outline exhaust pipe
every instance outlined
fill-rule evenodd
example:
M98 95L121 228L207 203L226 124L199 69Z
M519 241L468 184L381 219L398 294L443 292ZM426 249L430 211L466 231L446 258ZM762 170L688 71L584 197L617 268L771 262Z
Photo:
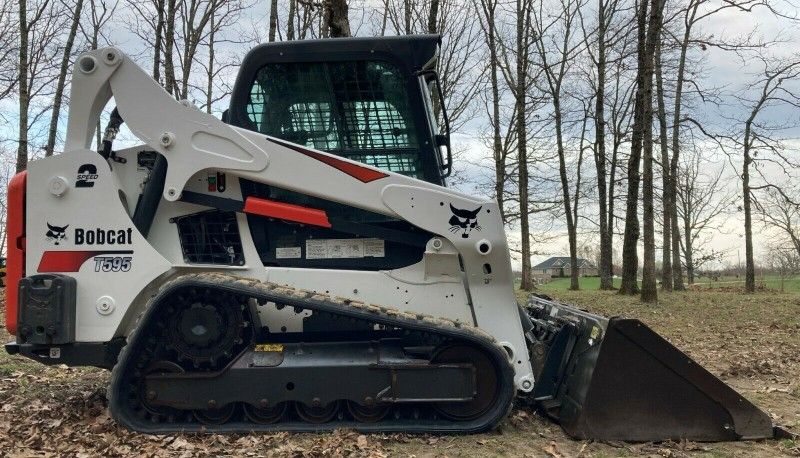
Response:
M639 320L619 318L607 318L532 295L526 308L534 327L529 333L535 346L545 347L538 365L539 373L533 396L536 407L558 422L569 435L579 439L642 441L681 440L706 441L726 441L770 438L774 436L772 423L768 415L660 336Z

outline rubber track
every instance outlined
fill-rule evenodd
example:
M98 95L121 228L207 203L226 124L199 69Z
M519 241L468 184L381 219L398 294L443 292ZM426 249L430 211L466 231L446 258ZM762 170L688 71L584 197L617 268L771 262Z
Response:
M488 334L478 328L447 319L401 311L391 308L299 289L221 273L199 273L180 276L165 283L149 301L139 316L112 372L108 395L110 412L115 420L133 430L149 433L198 432L221 432L282 431L315 432L349 428L365 432L454 433L475 433L494 429L512 410L515 391L513 380L514 372L505 350ZM472 343L483 349L493 360L498 371L498 392L495 405L479 418L467 421L455 421L443 419L396 420L389 418L377 423L364 423L346 420L320 424L315 424L298 421L284 421L274 424L260 424L243 421L235 421L216 426L194 422L172 423L160 423L144 420L131 411L124 395L126 366L134 360L133 349L137 348L137 338L160 301L179 289L196 287L213 289L309 310L336 314L394 327L432 333Z

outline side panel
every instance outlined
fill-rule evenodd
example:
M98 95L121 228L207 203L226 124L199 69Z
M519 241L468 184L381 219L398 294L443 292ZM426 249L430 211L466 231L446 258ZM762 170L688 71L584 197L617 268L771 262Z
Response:
M154 279L170 270L170 265L136 230L124 205L118 178L103 158L94 151L74 151L32 162L29 168L26 223L27 231L26 274L30 276L39 273L64 273L77 280L76 309L76 342L106 342L114 336L129 307ZM135 200L137 196L127 196L126 200ZM115 168L132 165L114 164ZM95 171L87 174L86 169Z

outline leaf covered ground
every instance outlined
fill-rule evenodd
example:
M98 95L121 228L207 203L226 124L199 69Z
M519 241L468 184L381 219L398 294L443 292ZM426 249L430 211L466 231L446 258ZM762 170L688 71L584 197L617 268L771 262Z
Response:
M109 372L92 369L43 366L18 356L10 357L0 350L0 456L285 456L289 457L486 456L567 457L580 456L708 456L800 456L800 443L791 440L704 444L691 442L646 444L577 441L570 439L555 425L528 410L518 410L494 433L469 436L420 436L393 434L362 435L351 430L322 434L186 435L150 436L131 433L116 425L107 413L105 392ZM642 306L633 299L606 292L582 291L550 293L560 299L606 315L624 315L641 319L769 413L775 422L795 432L800 431L800 295L768 292L746 295L733 291L696 291L663 295L660 306ZM13 340L2 328L0 340Z

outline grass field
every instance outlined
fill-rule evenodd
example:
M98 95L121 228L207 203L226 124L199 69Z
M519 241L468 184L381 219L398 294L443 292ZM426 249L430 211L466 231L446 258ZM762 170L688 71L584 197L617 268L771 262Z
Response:
M743 289L744 285L744 279L735 277L721 277L717 279L713 279L706 277L701 277L695 280L694 289L721 289L730 290ZM776 291L780 291L781 287L781 279L776 276L760 276L756 278L757 286L764 289ZM570 283L570 278L558 278L539 286L544 291L568 291ZM800 293L800 276L795 277L784 279L784 291L788 293ZM599 287L599 277L584 277L579 280L580 288L584 290L597 290ZM614 278L614 286L619 288L620 278Z
M264 456L297 457L457 457L461 456L548 457L688 457L753 457L800 456L800 443L792 440L718 443L672 442L656 443L634 443L579 441L568 438L558 426L527 409L516 409L499 429L490 433L468 436L446 436L387 434L363 435L350 430L321 434L296 434L282 433L238 435L141 435L120 428L108 414L105 393L109 372L85 368L49 367L0 351L0 456ZM588 279L583 291L566 291L566 284L552 283L546 292L562 301L576 304L600 314L637 317L770 414L774 422L800 432L800 294L765 291L748 295L720 289L661 294L659 306L643 306L633 298L594 289ZM13 338L0 328L0 339L4 342ZM4 307L0 295L0 314Z

